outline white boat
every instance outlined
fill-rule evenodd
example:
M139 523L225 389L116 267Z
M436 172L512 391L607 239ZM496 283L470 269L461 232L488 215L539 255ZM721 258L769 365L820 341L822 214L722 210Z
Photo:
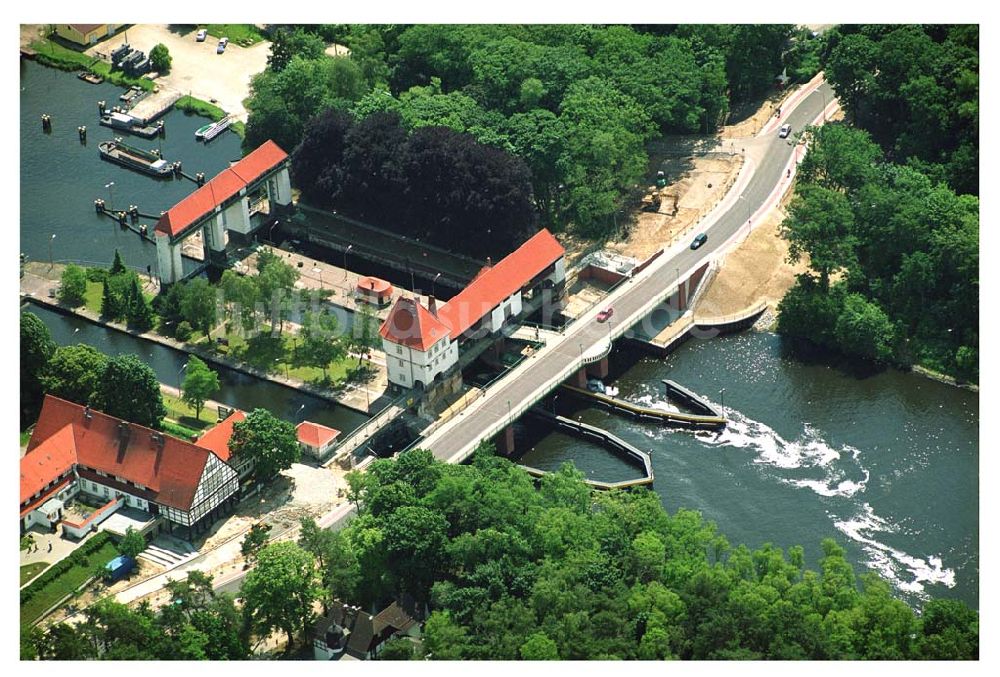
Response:
M220 120L201 127L194 133L197 140L209 141L230 126L232 122L231 116L227 115Z

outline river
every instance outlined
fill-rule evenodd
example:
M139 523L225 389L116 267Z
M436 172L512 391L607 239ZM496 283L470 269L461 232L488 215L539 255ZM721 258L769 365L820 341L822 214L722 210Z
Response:
M720 435L676 431L621 418L559 398L559 410L604 427L652 454L656 480L653 488L670 511L683 507L699 510L736 544L803 545L813 566L818 558L820 539L831 535L844 545L857 569L871 568L889 580L903 597L913 602L928 594L957 597L978 608L978 395L893 370L868 375L828 362L791 355L780 338L772 334L746 333L704 341L691 340L665 359L630 358L623 343L614 359L625 364L615 382L627 399L652 404L663 400L660 379L671 378L717 401L723 387L730 427ZM137 204L146 213L159 213L195 189L185 180L158 181L99 159L96 145L113 134L97 124L97 101L116 102L121 87L88 84L67 73L21 60L21 233L20 251L37 260L68 260L108 265L117 246L132 266L154 265L155 247L94 213L94 198L112 199L115 206ZM247 410L261 405L288 419L308 418L348 432L365 419L361 414L231 370L221 369L222 392L215 398ZM111 355L133 351L150 364L163 382L175 385L186 354L35 307L59 344L86 342ZM549 469L570 458L591 478L612 481L636 476L636 471L619 459L575 439L539 430L526 423L518 425L519 448L531 448L524 462ZM207 145L195 142L193 133L206 120L174 110L165 116L164 158L182 161L186 172L213 175L241 156L238 136L228 131ZM52 133L41 131L40 115L52 115ZM79 144L76 128L88 126L88 145ZM132 139L137 146L155 148L158 140Z
M307 419L348 433L367 420L362 413L313 396L236 371L215 365L210 365L219 375L221 390L211 399L248 411L258 407L266 408L277 416L296 423ZM153 369L162 383L175 387L183 376L181 370L189 357L186 353L96 325L80 318L67 316L34 304L28 304L27 310L39 316L48 327L57 345L85 343L108 355L136 354Z
M99 125L97 101L104 100L109 108L117 103L123 88L107 83L95 85L76 79L76 75L20 59L20 179L22 187L33 187L20 193L21 249L31 260L48 261L50 254L54 260L106 265L112 261L115 248L120 249L128 265L143 269L150 264L155 271L155 246L96 213L92 202L99 197L119 209L135 203L146 214L159 214L196 189L196 184L185 179L156 179L100 159L97 144L114 136L114 130ZM228 130L206 144L195 141L194 132L208 120L173 109L163 117L166 129L164 139L147 139L119 133L127 143L150 150L162 146L163 157L169 161L181 160L187 175L203 172L210 178L241 156L239 136ZM51 133L44 132L40 120L42 113L52 117ZM77 127L87 126L87 144L80 144ZM139 219L153 228L154 220Z
M690 340L665 359L637 356L621 343L611 365L621 371L613 380L625 399L659 407L665 401L661 380L668 377L725 406L731 424L722 434L679 431L616 416L561 395L556 403L561 413L604 427L652 455L656 491L667 509L694 508L716 523L733 545L743 543L754 548L770 542L785 548L801 543L813 567L821 554L820 540L831 536L844 546L858 573L870 568L885 577L903 598L913 603L929 595L959 598L975 608L979 608L979 499L978 395L894 369L870 373L850 362L793 352L782 338L772 333L748 332L709 340ZM551 469L572 458L589 478L615 481L638 476L638 472L610 454L562 435L532 436L523 426L519 431L533 448L524 457L525 464Z

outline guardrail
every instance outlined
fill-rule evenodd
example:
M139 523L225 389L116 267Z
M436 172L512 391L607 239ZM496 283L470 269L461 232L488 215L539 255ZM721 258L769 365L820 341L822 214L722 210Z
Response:
M721 317L709 318L694 318L694 324L700 329L714 328L718 329L744 322L764 312L768 305L767 301L761 300L743 311L735 314Z
M391 418L400 413L399 405L407 395L404 394L391 402L378 413L354 429L335 447L329 460L322 463L325 468L333 463L341 460L354 451L365 441L370 437L369 430L373 424L376 431L388 422Z
M560 387L577 396L593 400L613 410L622 412L640 419L647 419L659 421L667 425L674 425L702 429L719 429L726 426L726 418L719 416L708 416L666 411L638 406L629 402L569 385L564 384Z

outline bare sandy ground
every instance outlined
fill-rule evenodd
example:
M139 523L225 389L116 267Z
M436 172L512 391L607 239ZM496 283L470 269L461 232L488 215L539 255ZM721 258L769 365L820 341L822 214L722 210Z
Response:
M794 284L796 276L807 269L807 258L793 265L787 262L788 244L779 234L779 227L786 215L785 208L789 195L784 203L771 212L763 224L754 228L748 238L726 256L718 273L711 281L695 310L698 315L716 317L736 314L764 299L773 312L788 290Z
M210 36L205 42L195 42L196 29L183 34L175 32L176 27L163 24L137 24L127 29L129 45L148 53L158 43L165 44L172 58L171 73L158 76L155 81L161 89L172 90L211 102L245 122L248 116L242 102L248 97L251 77L265 69L271 42L263 41L250 47L243 47L231 42L223 54L216 54L218 40ZM106 55L125 40L124 32L87 50L87 54Z

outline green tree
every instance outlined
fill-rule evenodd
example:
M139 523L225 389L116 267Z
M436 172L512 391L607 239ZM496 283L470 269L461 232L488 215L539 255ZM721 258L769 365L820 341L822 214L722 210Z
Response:
M347 342L346 349L358 356L358 366L362 364L364 360L370 359L372 349L381 347L381 338L379 333L380 323L372 308L367 304L359 304L358 309L354 315L351 333L347 335Z
M415 650L415 646L413 642L405 638L396 638L388 641L384 646L377 656L378 660L388 661L389 660L397 661L404 660L416 660Z
M325 45L322 38L300 27L290 32L279 28L272 37L271 49L267 62L267 66L271 71L280 72L287 66L293 57L297 56L307 59L318 59L324 56Z
M248 459L253 465L254 476L257 481L270 480L280 471L299 461L301 457L301 450L298 444L295 426L288 422L278 419L265 409L257 408L248 414L244 420L235 423L229 445L232 454L243 459Z
M534 661L541 660L559 660L558 648L555 642L546 636L545 632L536 632L528 637L528 638L520 647L519 651L521 659Z
M304 364L321 368L326 380L328 367L332 362L342 359L346 354L345 344L337 332L338 324L336 316L326 312L306 313L299 336L301 340L296 349L299 358Z
M155 315L149 301L144 297L138 277L133 272L130 276L130 283L125 303L127 310L128 323L140 331L145 332L154 326Z
M183 393L182 397L183 401L196 409L196 419L200 419L200 413L206 401L219 391L219 381L217 373L210 369L207 364L196 356L191 356L188 361L185 377L182 386Z
M313 622L312 604L316 601L319 591L315 575L313 556L293 542L277 542L266 547L260 552L256 567L248 574L241 588L245 611L255 632L260 635L266 635L275 630L280 630L288 636L288 653L293 649L296 635L305 634Z
M894 341L894 329L892 323L885 313L878 305L867 300L861 294L850 294L845 297L843 308L835 327L835 334L839 346L851 354L858 355L877 362L886 362L891 358Z
M20 395L21 409L20 422L22 430L36 420L39 413L44 393L42 380L45 374L50 360L56 350L56 346L47 327L37 315L22 311L20 315Z
M87 277L86 272L82 267L72 264L68 264L63 271L58 292L58 298L60 302L71 307L76 307L82 305L85 301L85 296L87 289Z
M115 276L123 274L127 272L127 269L125 265L124 260L118 249L116 247L114 254L113 262L111 267L109 270L109 276Z
M162 399L159 382L153 370L135 355L127 354L109 358L92 398L92 405L97 409L109 415L156 429L160 428L161 419L167 414Z
M101 351L84 343L79 343L74 346L59 346L54 353L42 382L46 392L61 398L82 404L89 403L108 364L108 358Z
M220 281L220 286L223 290L225 300L230 310L230 317L239 321L239 325L245 333L252 331L256 326L256 304L258 300L258 287L253 278L238 274L231 270L225 270Z
M205 278L199 277L184 284L180 305L180 312L183 319L189 322L192 327L201 331L207 335L218 322L217 311L217 290Z
M807 184L798 189L789 209L789 217L782 222L781 233L789 242L789 262L796 264L805 253L809 258L809 267L819 273L821 288L828 289L830 274L853 263L855 240L851 234L854 220L850 205L844 194L812 184Z
M424 625L423 634L424 647L427 652L426 656L435 660L460 660L464 658L466 639L466 629L453 621L449 612L433 611Z
M267 543L272 526L261 522L257 522L251 526L241 543L241 554L248 563L253 563L256 559L258 554Z
M147 544L144 536L132 527L128 527L125 535L120 542L117 547L120 554L134 559L147 548Z
M153 68L157 72L161 74L169 73L172 62L172 58L167 47L161 43L157 43L149 52L149 58Z

